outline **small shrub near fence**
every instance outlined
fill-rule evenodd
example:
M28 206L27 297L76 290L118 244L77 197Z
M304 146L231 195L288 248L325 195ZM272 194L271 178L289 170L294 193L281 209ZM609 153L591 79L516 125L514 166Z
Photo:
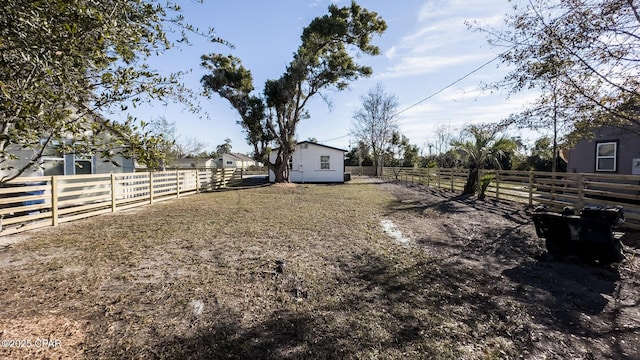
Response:
M481 179L490 179L484 191L487 198L520 202L531 206L546 205L553 209L558 210L566 206L571 206L578 209L588 206L623 206L628 227L640 228L640 175L619 175L584 173L559 173L528 171L498 170L482 170L479 175ZM385 168L383 174L384 178L444 189L455 192L463 190L469 170L463 169L416 168Z
M48 226L56 226L60 223L144 205L193 194L200 192L211 191L224 187L234 179L235 169L205 169L201 170L182 170L159 172L103 174L42 177L25 177L14 179L0 188L0 205L1 226L0 236Z

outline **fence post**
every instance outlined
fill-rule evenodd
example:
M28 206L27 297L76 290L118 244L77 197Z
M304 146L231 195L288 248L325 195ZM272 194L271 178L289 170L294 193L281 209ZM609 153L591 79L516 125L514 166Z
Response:
M532 170L530 170L529 175L529 197L528 202L529 200L529 206L532 206L533 202L533 186L534 174Z
M179 170L176 170L176 197L179 198L180 196L180 175Z
M153 172L149 172L149 203L152 204L153 202L154 189L153 188Z
M550 192L551 196L551 200L555 202L556 198L555 196L556 190L555 191L556 179L556 173L552 173L551 180L551 190Z
M113 173L111 173L110 179L111 185L111 211L114 212L116 211L116 189L115 174Z
M578 189L578 198L577 209L582 209L584 205L584 193L583 189L584 183L584 174L579 174L578 177L578 185L577 183Z
M481 179L483 175L483 171L482 169L478 169L477 178L477 189L478 194L481 194L482 190L482 184ZM473 171L471 168L469 171Z
M199 182L199 173L197 169L195 169L195 180L196 190L196 194L199 193L199 187L200 189Z
M495 175L496 185L496 200L499 200L500 182L499 175L499 171L496 171Z
M211 176L211 190L215 190L217 185L216 180L219 172L224 171L224 170L215 169L215 173L212 169Z
M58 227L58 189L57 176L51 176L51 206L52 222L52 226L56 227L57 225Z
M437 168L436 183L437 184L436 186L437 188L441 188L441 169L439 168Z
M431 169L429 168L427 168L426 177L427 175L427 186L430 187L430 180L431 174L430 176Z
M454 171L452 168L450 175L451 180L450 182L450 186L452 193L454 190Z

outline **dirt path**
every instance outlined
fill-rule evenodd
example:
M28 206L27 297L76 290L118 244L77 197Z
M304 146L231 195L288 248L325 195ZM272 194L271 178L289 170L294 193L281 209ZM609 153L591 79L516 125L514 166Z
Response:
M411 241L414 246L441 259L442 271L468 278L454 280L451 284L465 301L447 308L454 319L460 319L460 326L479 326L469 317L473 313L483 312L487 317L487 327L494 317L503 318L510 328L504 330L505 341L515 341L522 352L520 357L538 359L640 359L640 349L637 345L640 334L640 278L637 273L640 263L634 253L639 243L638 233L628 233L624 241L628 250L626 261L615 266L606 267L569 261L559 262L550 258L544 249L543 240L538 239L526 208L509 203L490 201L479 202L473 197L463 197L422 186L387 183L380 185L399 200L386 214Z

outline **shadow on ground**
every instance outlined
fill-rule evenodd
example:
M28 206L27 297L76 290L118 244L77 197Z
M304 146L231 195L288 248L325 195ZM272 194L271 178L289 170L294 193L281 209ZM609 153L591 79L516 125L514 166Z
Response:
M602 358L633 359L624 340L628 342L638 331L638 327L611 325L619 315L619 309L610 306L610 299L618 296L621 273L615 269L572 263L560 263L544 258L531 240L530 222L523 210L494 206L466 197L447 198L441 193L433 192L433 200L402 199L390 205L388 212L436 210L452 215L448 220L452 224L461 223L472 214L482 214L483 223L472 238L461 237L437 244L443 249L434 256L427 256L421 247L435 246L425 241L408 250L389 242L389 249L384 253L365 248L332 254L329 262L336 272L321 281L323 293L313 293L312 289L285 288L285 298L273 308L258 315L242 313L242 308L220 305L194 320L188 334L155 340L152 345L129 349L126 353L141 358L183 359L338 359L351 358L422 359L575 358ZM244 284L250 292L257 281L283 285L288 273L280 277L256 279ZM511 224L496 230L489 217L508 219ZM115 349L112 358L122 354L122 349Z
M269 184L268 180L268 176L264 175L265 176L250 175L252 176L247 176L242 179L235 180L229 183L226 188L219 189L222 191L229 190L251 189L259 187L268 186Z
M345 291L335 294L337 301L315 305L311 307L301 306L297 311L290 307L273 313L267 318L249 325L242 323L243 315L227 309L220 309L216 319L208 324L202 324L193 336L168 339L149 350L148 357L155 355L168 359L333 359L378 357L400 359L404 358L449 359L464 357L461 347L465 344L489 342L496 337L511 337L520 344L516 347L493 345L491 351L515 354L515 349L524 346L520 339L526 339L526 328L519 324L516 317L494 297L496 289L485 292L477 292L469 287L470 283L481 283L490 288L499 274L485 278L486 274L477 274L457 266L442 268L436 259L409 264L399 264L384 256L368 253L355 258L338 260L345 281L349 280L353 286L345 287ZM473 329L473 337L458 330L462 328ZM487 327L488 324L501 323L498 329Z

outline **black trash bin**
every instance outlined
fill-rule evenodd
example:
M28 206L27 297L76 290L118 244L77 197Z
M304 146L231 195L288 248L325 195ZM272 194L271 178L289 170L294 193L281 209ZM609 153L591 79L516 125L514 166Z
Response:
M623 260L622 247L620 241L621 234L613 232L612 227L619 225L624 221L623 208L586 207L581 210L579 215L574 215L574 211L569 208L565 208L562 213L552 212L543 207L534 210L532 216L538 237L544 238L547 250L552 257L560 258L573 255L586 260L609 264Z

